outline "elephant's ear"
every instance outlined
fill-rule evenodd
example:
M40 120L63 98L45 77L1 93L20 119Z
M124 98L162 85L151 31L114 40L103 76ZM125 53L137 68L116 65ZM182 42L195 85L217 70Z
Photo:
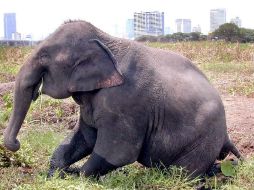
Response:
M117 65L116 60L111 51L103 43L98 40L94 39L89 41L89 45L90 49L88 53L81 58L74 67L70 80L69 84L68 89L71 92L91 91L97 89L108 88L120 85L123 83L123 77L117 69Z

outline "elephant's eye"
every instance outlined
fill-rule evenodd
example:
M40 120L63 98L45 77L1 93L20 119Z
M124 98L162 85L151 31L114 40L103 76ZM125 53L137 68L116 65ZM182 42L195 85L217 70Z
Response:
M48 62L49 58L49 55L46 53L42 53L41 55L40 53L39 60L41 64Z

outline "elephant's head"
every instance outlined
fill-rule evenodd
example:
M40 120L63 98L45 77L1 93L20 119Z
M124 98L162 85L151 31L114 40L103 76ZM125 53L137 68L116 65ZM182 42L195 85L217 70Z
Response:
M20 146L17 135L32 101L38 97L38 89L42 83L42 93L58 99L70 97L73 93L78 92L92 91L96 89L108 88L122 84L123 80L122 76L116 67L116 60L111 52L98 38L96 34L97 29L90 24L85 22L70 22L63 25L37 47L20 70L16 78L14 100L14 106L8 126L4 133L4 143L7 148L12 151L17 151Z

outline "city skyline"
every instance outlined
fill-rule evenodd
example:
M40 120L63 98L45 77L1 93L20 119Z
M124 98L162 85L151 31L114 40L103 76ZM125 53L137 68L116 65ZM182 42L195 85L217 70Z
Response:
M210 10L213 9L222 8L226 9L227 15L227 23L233 18L239 17L242 22L241 26L247 28L254 28L254 23L252 19L254 16L251 6L251 0L234 1L226 0L215 0L206 2L199 0L188 1L180 0L176 1L170 0L144 1L136 1L132 0L119 2L111 0L101 2L97 0L89 3L80 0L64 1L58 2L46 0L42 1L37 1L25 0L21 1L15 0L0 0L0 14L2 17L0 20L0 37L4 37L3 21L3 13L15 12L17 21L17 32L24 34L32 34L35 40L45 37L52 32L67 19L80 19L85 20L105 31L113 35L117 32L121 34L125 33L126 21L133 17L133 12L157 11L165 13L165 28L170 27L171 32L175 25L175 20L179 18L184 18L191 19L192 26L200 26L204 34L208 33L210 29Z

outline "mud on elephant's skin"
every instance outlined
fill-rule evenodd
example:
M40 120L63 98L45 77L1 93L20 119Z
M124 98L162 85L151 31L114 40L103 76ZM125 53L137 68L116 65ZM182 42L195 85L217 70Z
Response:
M103 175L117 168L137 161L148 167L162 164L167 167L171 165L183 166L194 176L205 173L216 159L223 159L230 151L240 158L240 154L230 141L227 134L224 108L221 100L217 92L210 84L205 76L187 59L175 53L151 48L136 42L113 37L103 32L85 21L72 21L64 24L45 40L41 43L37 47L20 70L16 78L14 97L14 108L7 128L4 134L4 143L9 150L17 151L20 146L17 136L32 100L36 100L40 84L43 79L42 93L58 99L72 97L80 106L80 117L73 131L54 152L50 164L49 177L57 170L71 171L70 165L83 158L90 155L86 163L80 168L76 170L86 176L96 176Z

